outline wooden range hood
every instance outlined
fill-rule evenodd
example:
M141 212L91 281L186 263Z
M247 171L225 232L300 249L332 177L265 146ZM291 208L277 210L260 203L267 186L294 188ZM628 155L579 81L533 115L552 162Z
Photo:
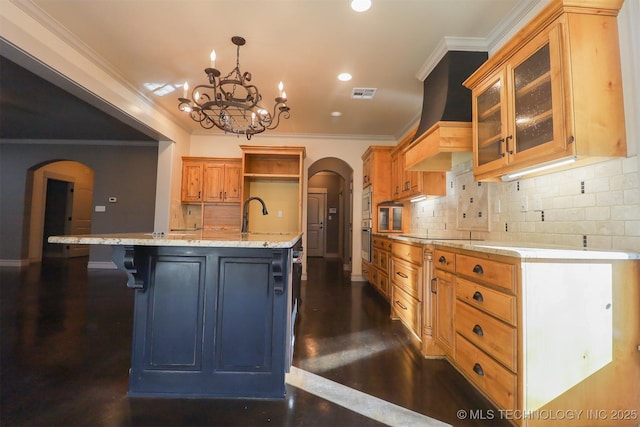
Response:
M420 123L413 140L409 145L405 153L405 168L412 171L449 171L452 167L452 152L472 152L471 101L471 92L461 83L488 59L487 52L457 51L448 51L424 80L423 108Z
M438 121L432 127L413 141L408 148L405 155L405 166L408 170L415 171L449 171L452 167L452 153L457 152L472 152L472 127L470 122Z

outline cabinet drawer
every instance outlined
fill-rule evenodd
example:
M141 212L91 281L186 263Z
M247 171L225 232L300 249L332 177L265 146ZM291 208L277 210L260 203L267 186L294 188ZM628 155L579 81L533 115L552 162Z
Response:
M455 272L455 257L454 253L437 249L433 253L433 261L434 267L440 269L451 272Z
M372 281L371 278L372 269L370 265L363 260L362 265L362 275L365 279L366 280L370 282Z
M422 298L422 268L394 258L392 264L392 270L391 279L394 284L402 288L406 292L415 298L421 300Z
M423 264L423 249L422 245L412 245L407 243L396 241L393 245L392 252L394 257L414 264L421 265Z
M377 267L379 267L383 272L388 273L389 257L389 256L388 252L387 252L380 250L378 254L378 263Z
M456 301L456 331L462 335L514 372L516 371L516 348L517 338L516 329L474 308L459 300Z
M408 294L402 289L397 286L393 286L392 305L392 309L404 324L419 337L421 336L421 332L420 328L421 322L421 303L415 298Z
M515 395L517 384L516 375L510 372L458 333L456 336L456 361L459 367L462 371L478 388L484 392L498 405L500 409L515 409Z
M456 294L457 298L494 316L512 325L516 326L516 306L515 297L486 287L458 277L456 284Z
M515 265L460 254L456 254L456 272L462 275L507 289L513 292L515 289Z
M372 246L375 248L384 249L382 250L387 250L388 243L390 240L386 238L380 237L375 237L375 235L372 239Z

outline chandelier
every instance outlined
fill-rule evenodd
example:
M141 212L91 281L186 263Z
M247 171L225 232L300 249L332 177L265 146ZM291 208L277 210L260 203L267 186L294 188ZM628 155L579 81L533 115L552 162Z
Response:
M259 105L262 99L257 87L251 83L251 72L240 72L239 57L240 47L246 43L245 39L239 36L234 36L231 40L237 47L236 67L226 76L221 77L221 72L215 68L215 50L211 54L211 67L204 69L210 83L195 86L191 93L191 99L187 98L188 85L185 81L183 97L179 98L179 111L188 112L191 118L207 130L216 127L224 131L239 135L244 134L248 140L255 134L270 130L276 129L279 124L281 116L287 120L290 116L290 109L286 104L287 98L283 88L283 82L279 83L279 94L275 99L275 103L271 112Z

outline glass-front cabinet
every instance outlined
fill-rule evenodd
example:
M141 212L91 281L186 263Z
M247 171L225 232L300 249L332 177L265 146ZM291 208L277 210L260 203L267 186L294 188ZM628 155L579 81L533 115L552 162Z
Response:
M378 206L378 232L403 232L403 204L382 204Z
M563 135L563 107L561 79L561 58L558 44L560 28L559 24L555 28L533 40L506 65L474 90L475 129L476 134L475 165L476 175L492 171L520 162L526 162L540 156L565 150L567 145Z
M622 1L593 0L580 5L568 0L559 0L550 3L543 11L497 51L468 78L463 84L472 91L472 116L474 155L474 176L477 181L508 179L539 173L541 167L547 168L544 173L559 170L556 163L571 161L573 167L627 155L618 33L616 16Z

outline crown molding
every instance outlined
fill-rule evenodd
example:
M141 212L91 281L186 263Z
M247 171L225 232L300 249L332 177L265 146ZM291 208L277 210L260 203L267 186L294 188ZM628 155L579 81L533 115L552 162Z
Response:
M509 13L489 34L486 38L456 37L444 37L438 44L432 53L418 71L416 77L423 82L448 51L490 51L511 31L519 25L523 18L542 0L520 0Z

